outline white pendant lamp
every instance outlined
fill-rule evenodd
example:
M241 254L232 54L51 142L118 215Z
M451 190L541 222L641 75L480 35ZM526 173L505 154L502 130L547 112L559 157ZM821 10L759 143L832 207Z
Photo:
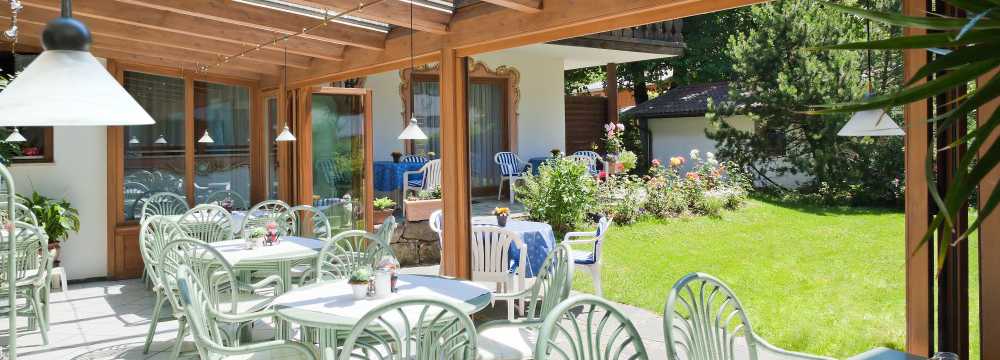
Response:
M894 122L884 109L873 109L871 110L865 110L854 113L849 121L840 130L837 135L840 136L853 136L857 137L874 136L902 136L906 133ZM871 49L867 50L867 92L864 98L866 100L874 96L872 80L872 56ZM868 42L871 42L871 37L870 20L866 20L866 33Z
M278 142L285 142L296 141L296 137L292 134L288 126L286 125L285 124L283 131L276 137L275 141Z
M19 132L18 128L15 127L13 131L5 140L5 142L12 143L18 143L25 142L28 140Z
M425 133L421 130L419 126L416 118L411 118L409 124L402 132L398 137L399 140L424 140L428 139Z
M132 145L139 144L142 142L135 136L132 136L130 140L129 139L129 144L134 144Z
M154 142L154 144L166 144L168 143L163 134L161 134Z
M44 51L0 93L0 126L94 126L117 125L145 125L154 123L153 119L111 75L89 51L91 40L90 30L81 22L71 17L71 1L62 0L62 16L50 21L41 35Z
M198 141L199 143L203 143L208 144L214 143L214 139L210 136L208 130L206 130L203 135Z

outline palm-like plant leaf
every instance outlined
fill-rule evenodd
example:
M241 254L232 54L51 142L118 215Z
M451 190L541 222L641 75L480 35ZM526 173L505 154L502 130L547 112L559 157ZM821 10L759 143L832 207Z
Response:
M1000 12L1000 0L946 0L951 4L970 12L969 18L939 17L917 17L853 8L830 3L833 8L871 20L892 25L942 31L938 33L910 36L900 36L885 40L842 44L827 46L822 49L926 49L934 51L938 56L918 70L902 89L894 93L871 98L859 103L819 105L809 113L849 112L897 106L932 97L962 86L976 80L1000 67L1000 19L995 18ZM932 220L928 231L920 244L930 241L939 227L949 234L957 230L952 218L978 188L979 183L1000 163L1000 141L989 142L990 137L1000 125L1000 111L996 111L980 122L978 127L941 149L929 147L925 171L930 195L940 210ZM1000 73L994 75L960 100L954 108L927 120L937 123L938 137L956 121L963 123L972 111L1000 97ZM968 146L954 170L953 182L942 197L937 188L933 164L933 153L963 144ZM987 195L982 195L978 217L963 233L957 235L960 242L978 229L982 219L988 217L1000 203L1000 186ZM942 265L951 241L940 241L938 266ZM933 74L939 74L927 82L919 82Z

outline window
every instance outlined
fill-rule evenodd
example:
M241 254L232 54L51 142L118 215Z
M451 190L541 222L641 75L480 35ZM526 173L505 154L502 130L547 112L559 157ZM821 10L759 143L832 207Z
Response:
M25 138L25 142L0 142L0 156L14 163L49 163L54 161L54 143L52 127L20 127L17 131ZM37 57L37 54L15 54L5 53L0 56L0 69L4 78L1 82L5 86L7 81L13 78ZM10 127L0 128L0 141L4 140L13 132L14 128Z
M250 90L245 87L194 81L194 116L195 170L194 187L195 203L215 203L228 199L233 201L233 206L237 208L245 208L250 197Z

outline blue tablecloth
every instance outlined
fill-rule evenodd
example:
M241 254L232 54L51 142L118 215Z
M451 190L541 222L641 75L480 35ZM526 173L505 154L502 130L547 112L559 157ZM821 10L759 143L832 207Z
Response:
M374 187L376 191L390 192L403 189L403 173L407 171L415 171L420 169L425 163L397 163L390 161L375 161L373 165ZM420 176L415 176L410 179L415 180L420 178Z
M539 167L545 162L553 158L549 157L534 157L529 159L529 162L532 166L532 171L533 175L538 175L539 171Z
M529 278L534 277L541 268L548 253L555 248L555 236L552 228L549 224L528 221L508 220L507 225L504 229L520 234L521 237L528 251L527 256L528 267L525 276ZM513 262L511 268L515 269L519 267L519 263L520 250L512 243L509 252L511 258ZM483 218L473 220L473 225L496 225L495 217Z

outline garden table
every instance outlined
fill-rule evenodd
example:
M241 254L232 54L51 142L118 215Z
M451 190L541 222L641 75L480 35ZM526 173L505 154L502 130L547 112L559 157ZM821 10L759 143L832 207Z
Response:
M248 273L252 271L268 271L276 273L281 279L286 290L291 287L291 269L296 265L313 260L327 243L323 240L293 236L281 236L277 245L264 246L253 249L244 249L245 240L241 239L231 240L212 243L210 245L220 252L233 269L242 273Z
M525 278L532 278L541 268L543 263L549 252L555 248L555 237L553 229L549 224L538 222L515 220L509 219L504 229L517 233L525 244L528 252L527 257L528 266L525 272ZM482 226L486 225L495 226L497 225L495 217L481 217L473 219L473 226ZM519 267L519 249L512 243L509 252L512 263L511 269L515 269Z
M393 192L398 190L402 190L404 181L403 177L403 173L407 171L418 171L425 163L421 162L397 163L390 161L375 161L373 164L374 187L376 191L387 192ZM415 177L411 180L417 180Z
M279 319L317 330L322 359L336 359L337 342L348 335L355 324L372 309L392 299L402 297L425 297L449 302L465 313L471 315L485 308L492 301L492 293L489 288L470 281L457 280L434 276L409 275L403 274L397 279L397 292L380 299L371 298L360 300L353 300L351 285L345 280L323 282L298 288L281 295L271 303Z

